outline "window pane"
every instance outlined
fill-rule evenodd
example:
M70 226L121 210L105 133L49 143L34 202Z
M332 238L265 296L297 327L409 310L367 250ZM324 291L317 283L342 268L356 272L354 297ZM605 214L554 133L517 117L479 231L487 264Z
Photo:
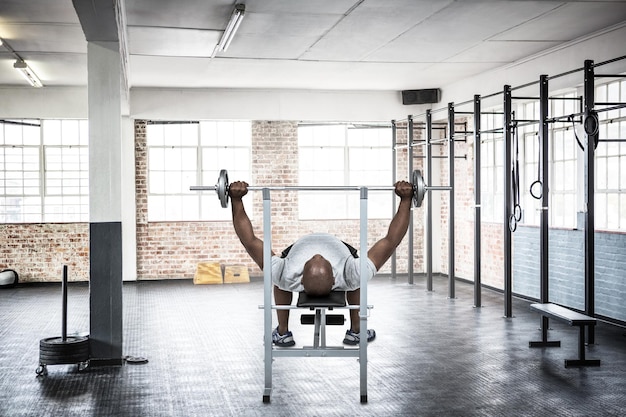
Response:
M165 211L165 196L148 195L148 203L150 220L157 221L166 220Z
M180 124L181 135L181 139L180 144L182 146L197 146L198 142L198 124L195 123L191 124Z
M186 220L190 221L199 219L199 195L195 195L191 196L187 196L181 197L182 209L182 220Z
M77 120L63 120L61 123L62 143L65 145L79 145L80 141L79 128Z
M148 146L161 146L164 144L163 129L163 125L148 124L146 128L146 138Z
M619 219L621 229L626 229L626 193L621 193L620 196L620 221Z
M606 229L607 225L606 216L607 210L606 199L606 195L602 194L596 193L595 198L595 223L597 228L602 229Z
M164 145L175 146L180 145L181 139L181 125L177 124L168 124L163 126L163 133Z
M606 173L607 173L606 166L606 158L596 158L596 190L606 190L607 186Z
M165 220L172 219L182 219L182 196L171 195L165 197Z
M34 125L35 122L32 123L34 124L29 126L23 126L23 143L26 145L31 145L36 146L40 145L41 138L40 137L40 127Z
M613 82L608 85L608 94L607 101L616 103L620 101L620 84L617 80L617 82ZM619 117L619 110L612 110L607 113L607 119L611 119ZM600 101L599 99L595 101Z
M61 120L45 120L42 122L43 132L44 144L49 145L59 145L62 143L61 128Z
M619 195L616 193L608 193L607 196L607 229L614 230L619 229Z
M564 223L564 202L563 195L557 194L552 196L552 202L553 206L551 211L552 215L552 226L557 227L562 227Z
M608 177L607 188L611 190L619 190L619 163L620 157L608 157L607 160L607 167L608 173L607 171Z

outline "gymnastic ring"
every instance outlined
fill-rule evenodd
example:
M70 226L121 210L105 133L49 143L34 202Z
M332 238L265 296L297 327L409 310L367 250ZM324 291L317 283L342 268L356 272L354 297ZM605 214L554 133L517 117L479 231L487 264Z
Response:
M542 196L543 185L541 181L539 180L535 180L531 185L529 190L532 197L539 200ZM535 193L534 189L538 187L535 186L538 185L539 187L538 193Z

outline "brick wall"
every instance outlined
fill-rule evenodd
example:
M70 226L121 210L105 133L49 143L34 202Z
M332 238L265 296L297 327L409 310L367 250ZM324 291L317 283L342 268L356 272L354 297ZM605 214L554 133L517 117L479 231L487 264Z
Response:
M0 224L0 240L2 244L0 251L0 269L15 269L18 273L20 282L46 282L61 281L63 265L68 265L68 281L84 281L89 279L89 227L87 223L70 223L64 224L49 223L45 224Z
M455 145L455 157L464 157L455 159L455 259L455 276L472 281L474 280L474 260L475 240L474 226L475 208L474 185L474 136L468 136L464 141L456 140ZM480 238L481 244L481 283L500 289L504 287L503 279L504 263L503 232L503 223L486 222L482 220ZM441 267L442 273L448 273L448 193L443 191L441 216L442 230L442 246ZM448 185L448 171L447 158L441 165L441 172L442 184ZM470 128L464 128L458 124L456 130L471 130L473 123L471 119L458 118L455 122L467 124ZM440 146L440 155L447 156L448 151L447 146Z
M147 222L147 174L145 122L139 120L135 125L136 145L137 244L138 279L192 278L199 262L219 262L223 264L242 264L248 267L252 276L261 276L262 272L251 260L236 237L231 222ZM251 182L255 185L297 185L298 171L297 122L281 121L257 121L252 123L252 163ZM306 233L325 232L334 234L356 247L359 241L359 220L304 221L298 220L298 194L293 192L272 191L272 246L277 253ZM263 234L262 213L263 202L261 192L252 192L245 198L251 198L253 202L251 213L255 233L261 238ZM386 234L389 220L370 220L368 226L368 246ZM407 244L405 239L398 252L398 272L407 272ZM398 178L406 179L406 149L398 153ZM390 263L386 263L380 273L390 273ZM421 268L421 258L416 255L416 268ZM399 135L406 143L406 128ZM419 253L422 243L416 240L416 247Z

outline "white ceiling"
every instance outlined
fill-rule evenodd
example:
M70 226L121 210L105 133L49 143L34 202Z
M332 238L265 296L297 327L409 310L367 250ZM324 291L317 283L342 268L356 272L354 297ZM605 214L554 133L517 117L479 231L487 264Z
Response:
M626 21L626 1L395 0L239 0L246 5L245 17L229 49L211 59L212 52L224 29L236 2L231 0L118 0L125 8L129 87L381 90L399 90L440 87L494 68L503 66L622 22ZM113 10L115 0L0 0L0 35L36 72L45 86L83 86L87 84L87 36L90 41L104 40L117 30L113 13L100 13L104 9ZM12 67L15 59L9 51L0 46L0 86L29 86Z

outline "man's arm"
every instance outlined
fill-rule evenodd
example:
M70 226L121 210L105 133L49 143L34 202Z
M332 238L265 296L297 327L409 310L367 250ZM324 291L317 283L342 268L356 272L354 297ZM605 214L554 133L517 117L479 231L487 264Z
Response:
M392 255L396 248L401 242L407 231L409 223L411 206L412 202L413 188L411 184L405 181L400 181L395 184L395 192L401 199L398 209L389 226L388 231L386 236L374 244L368 252L368 257L373 263L378 271Z
M248 192L247 188L248 184L244 182L232 182L229 187L229 193L232 209L233 225L236 233L247 252L258 266L263 270L263 241L254 234L253 228L250 220L245 210L242 199Z

